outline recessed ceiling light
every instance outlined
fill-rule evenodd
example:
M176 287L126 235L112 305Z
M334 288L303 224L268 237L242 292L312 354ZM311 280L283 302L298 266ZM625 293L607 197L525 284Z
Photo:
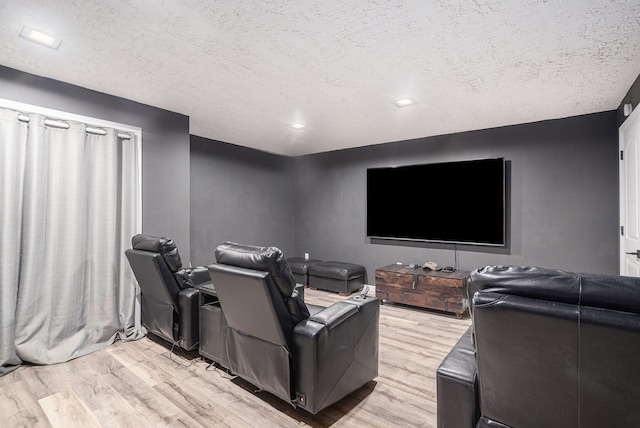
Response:
M291 125L293 128L299 130L305 128L305 125L302 123L295 123Z
M398 107L404 107L415 104L415 101L411 99L407 98L403 98L405 99L400 99L394 102L394 104Z
M53 49L58 49L62 42L62 40L33 29L26 26L25 25L19 35L19 36L28 40Z

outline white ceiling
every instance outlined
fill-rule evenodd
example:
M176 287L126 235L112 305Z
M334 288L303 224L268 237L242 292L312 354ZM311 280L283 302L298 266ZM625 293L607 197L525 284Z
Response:
M371 1L337 0L312 1L294 0L6 0L0 3L0 64L190 116L190 134L279 154L292 156L591 113L616 109L640 71L640 0L375 0ZM57 52L17 37L24 25L64 39ZM417 100L415 105L398 109L392 101L407 97ZM307 127L295 131L290 124L300 121Z

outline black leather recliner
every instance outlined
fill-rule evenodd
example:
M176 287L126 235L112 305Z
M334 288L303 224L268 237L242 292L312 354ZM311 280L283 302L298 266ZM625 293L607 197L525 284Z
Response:
M467 286L473 323L437 369L438 427L476 428L503 427L519 428L556 427L628 427L640 425L640 278L580 273L526 266L489 266L472 271Z
M199 300L198 289L193 287L211 281L206 267L184 268L177 248L172 239L138 234L132 238L132 248L124 251L141 290L141 309L142 325L150 332L188 351L196 349L199 343Z
M226 348L229 371L284 400L313 414L336 402L375 378L378 373L379 300L374 297L345 299L326 308L306 305L295 290L296 283L283 253L276 247L260 247L226 242L215 250L217 264L212 264L208 268L228 325Z

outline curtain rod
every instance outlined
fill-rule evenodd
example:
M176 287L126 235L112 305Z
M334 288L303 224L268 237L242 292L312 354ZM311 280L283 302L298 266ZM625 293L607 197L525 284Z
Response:
M45 117L44 124L50 127L63 129L67 129L71 126L66 122L57 120L47 119ZM101 128L86 126L84 131L91 134L100 135L106 135L107 131ZM22 114L18 114L18 120L22 122L28 123L30 120L29 116ZM131 135L126 133L122 133L118 132L117 136L122 139L131 139Z

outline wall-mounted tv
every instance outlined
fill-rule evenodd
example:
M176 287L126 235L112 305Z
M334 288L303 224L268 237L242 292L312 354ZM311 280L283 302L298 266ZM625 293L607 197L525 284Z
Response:
M504 158L485 159L367 169L367 193L366 232L368 237L399 240L408 240L475 245L506 246L506 183Z

